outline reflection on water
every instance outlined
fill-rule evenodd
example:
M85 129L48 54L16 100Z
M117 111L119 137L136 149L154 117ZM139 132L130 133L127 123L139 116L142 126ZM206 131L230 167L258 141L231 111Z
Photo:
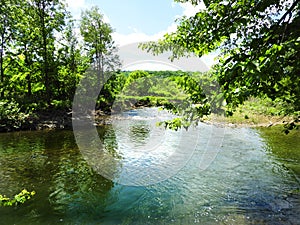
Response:
M145 143L148 141L150 131L150 127L147 123L146 121L140 121L135 124L131 126L129 131L130 141L137 144L140 143L144 144Z
M36 196L21 206L9 208L0 208L0 224L134 224L299 224L300 218L300 185L293 168L299 163L291 148L299 148L300 144L292 145L286 141L289 137L264 129L258 131L246 128L227 128L221 150L215 160L206 171L199 171L199 163L201 156L201 152L208 142L205 134L210 127L206 125L200 124L198 145L193 156L186 166L171 178L162 182L144 187L137 187L120 185L104 178L94 171L83 158L78 149L71 131L33 132L27 132L0 134L0 193L12 196L24 188L37 191ZM134 146L134 142L138 145L138 138L143 145L151 136L152 124L147 124L147 120L138 120L129 124L120 122L118 126L112 125L98 128L98 132L101 140L107 150L121 161L118 151L122 146L120 139L121 124L130 128L127 133L129 142ZM299 140L299 132L292 137ZM280 144L276 143L276 139L281 139Z
M267 149L270 153L277 161L281 162L290 169L300 178L300 130L293 130L287 135L283 134L283 129L281 126L266 128L259 128L260 133L264 140Z

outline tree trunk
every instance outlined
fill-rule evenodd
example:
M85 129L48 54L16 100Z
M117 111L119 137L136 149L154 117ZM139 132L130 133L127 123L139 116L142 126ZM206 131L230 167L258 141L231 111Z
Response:
M29 75L28 73L26 77L27 83L27 96L30 97L31 97L32 93L32 86L31 77L31 73L29 73ZM26 51L25 52L25 64L29 69L30 65L30 64L28 56L26 47L25 46Z
M4 51L4 33L2 33L1 36L1 40L2 40L1 44L0 53L0 83L1 81L0 89L1 87L0 92L0 97L3 98L4 96L4 92L3 88L4 84L4 67L3 63L4 59L3 61L4 53L3 55Z
M42 35L42 49L43 67L44 81L46 96L45 95L47 103L50 104L51 100L51 92L50 87L49 72L48 68L49 64L48 59L47 38L47 34L45 24L45 20L46 2L42 0L40 12L41 27Z

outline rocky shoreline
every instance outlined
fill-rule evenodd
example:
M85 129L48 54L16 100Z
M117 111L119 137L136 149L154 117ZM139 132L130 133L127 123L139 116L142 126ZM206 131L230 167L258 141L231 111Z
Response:
M52 111L48 111L38 112L28 116L21 121L16 123L16 122L12 124L8 123L5 125L0 124L0 132L8 132L33 130L58 129L71 129L72 127L72 115L70 111L58 110L50 110Z

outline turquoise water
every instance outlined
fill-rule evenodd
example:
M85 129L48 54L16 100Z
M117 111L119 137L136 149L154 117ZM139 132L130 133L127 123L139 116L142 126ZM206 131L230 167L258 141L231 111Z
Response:
M36 195L24 204L16 207L0 207L0 224L136 224L275 224L300 224L300 190L299 175L297 171L300 131L292 133L293 138L287 137L276 129L272 130L243 128L224 128L224 137L216 157L206 170L200 170L199 163L203 158L203 151L207 146L211 137L212 125L200 124L198 128L198 139L192 156L186 164L173 176L160 182L145 186L131 186L123 185L116 181L107 179L94 170L84 158L77 146L72 131L43 131L8 133L0 134L0 193L11 197L25 188L30 191L36 191ZM118 162L122 163L128 153L126 147L138 148L159 137L159 131L152 132L155 128L144 119L144 111L133 111L129 118L130 123L124 123L124 120L117 120L117 125L107 125L98 128L100 139ZM166 143L178 134L161 131L161 135ZM141 172L147 173L147 168L140 164ZM128 133L123 132L124 126L129 129ZM116 171L122 173L123 167ZM123 163L130 164L130 159ZM158 146L162 142L155 142ZM279 138L280 144L276 143Z

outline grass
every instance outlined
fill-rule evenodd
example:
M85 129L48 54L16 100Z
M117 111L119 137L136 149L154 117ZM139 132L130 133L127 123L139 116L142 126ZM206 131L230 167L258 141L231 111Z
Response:
M239 106L235 111L232 116L225 117L224 115L219 115L213 114L206 118L210 121L222 122L234 124L238 125L257 126L269 126L278 124L282 124L293 119L293 115L287 115L287 109L286 105L278 101L274 102L270 99L266 98L262 99L256 98L249 98L244 104Z

